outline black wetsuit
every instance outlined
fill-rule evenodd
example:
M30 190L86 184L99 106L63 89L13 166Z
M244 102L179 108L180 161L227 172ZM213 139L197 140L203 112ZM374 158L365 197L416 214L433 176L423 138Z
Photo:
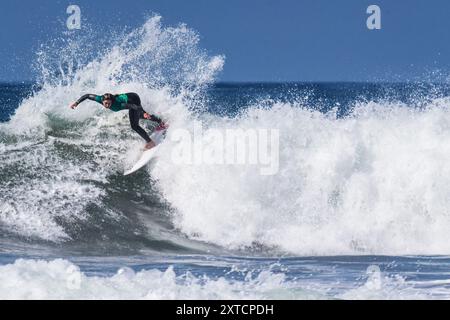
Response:
M111 107L109 109L115 112L128 109L129 111L129 117L131 128L139 134L146 142L150 142L151 140L148 134L143 128L139 126L139 120L144 119L144 111L141 105L141 101L139 95L135 93L124 93L126 94L113 95L113 99ZM77 100L77 105L87 99L95 101L102 104L102 96L91 94L84 94L81 98ZM161 125L162 121L159 117L152 115L151 114L148 120L156 122Z

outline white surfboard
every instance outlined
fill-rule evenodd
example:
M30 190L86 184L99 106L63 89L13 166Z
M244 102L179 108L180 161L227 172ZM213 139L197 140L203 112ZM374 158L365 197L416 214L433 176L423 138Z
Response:
M156 146L151 149L147 150L144 151L141 155L139 159L134 166L130 169L124 172L124 175L128 175L138 170L147 164L155 155L157 151L159 145L164 139L166 130L163 130L155 132L149 137L155 142Z

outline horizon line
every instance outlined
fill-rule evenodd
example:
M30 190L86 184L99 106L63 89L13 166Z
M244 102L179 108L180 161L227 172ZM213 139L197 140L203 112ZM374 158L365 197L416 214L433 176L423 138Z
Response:
M397 80L393 81L387 80L374 80L376 81L368 80L289 80L285 81L273 80L228 80L224 81L215 81L211 83L211 85L232 84L335 84L339 83L356 84L450 84L446 81L429 81L407 80ZM39 84L39 82L35 80L0 80L0 85L19 85L17 84L32 85Z

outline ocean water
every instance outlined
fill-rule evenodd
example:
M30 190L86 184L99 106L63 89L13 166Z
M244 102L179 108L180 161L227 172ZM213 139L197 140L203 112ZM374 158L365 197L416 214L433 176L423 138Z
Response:
M159 16L151 16L142 27L115 35L111 50L99 52L87 45L95 33L47 43L36 55L37 82L0 85L0 299L450 299L450 165L450 86L428 80L420 83L220 83L217 78L226 63L226 57L211 55L199 46L199 35L184 25L164 27ZM253 165L237 164L177 163L172 159L181 144L170 134L179 130L193 134L200 123L205 130L275 130L279 131L278 169L274 174L264 175ZM138 92L147 111L162 116L171 126L157 157L135 175L123 176L123 171L136 161L143 141L129 128L127 112L107 112L100 105L86 101L73 111L68 105L84 93ZM197 137L205 146L212 144L207 135Z

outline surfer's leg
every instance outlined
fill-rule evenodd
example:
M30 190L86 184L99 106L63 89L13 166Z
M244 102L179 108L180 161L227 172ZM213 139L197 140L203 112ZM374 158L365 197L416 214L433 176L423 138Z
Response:
M135 111L138 116L138 118L142 119L146 119L157 123L158 124L155 129L157 131L163 130L168 128L168 126L163 122L161 118L152 114L149 114L150 117L144 118L144 114L143 112ZM127 93L128 99L128 103L140 106L142 107L140 98L138 94L131 92L132 93ZM138 120L136 120L136 123L138 128L134 128L132 123L132 128L142 136L140 132L138 131L143 130L140 126L139 128ZM130 117L130 123L131 121L131 115Z
M139 126L139 122L140 116L139 112L131 109L129 111L129 116L131 128L136 132L148 143L152 141L146 132L143 128Z
M139 95L135 93L127 93L128 101L128 103L133 104L140 106L142 106L141 103L141 101Z

